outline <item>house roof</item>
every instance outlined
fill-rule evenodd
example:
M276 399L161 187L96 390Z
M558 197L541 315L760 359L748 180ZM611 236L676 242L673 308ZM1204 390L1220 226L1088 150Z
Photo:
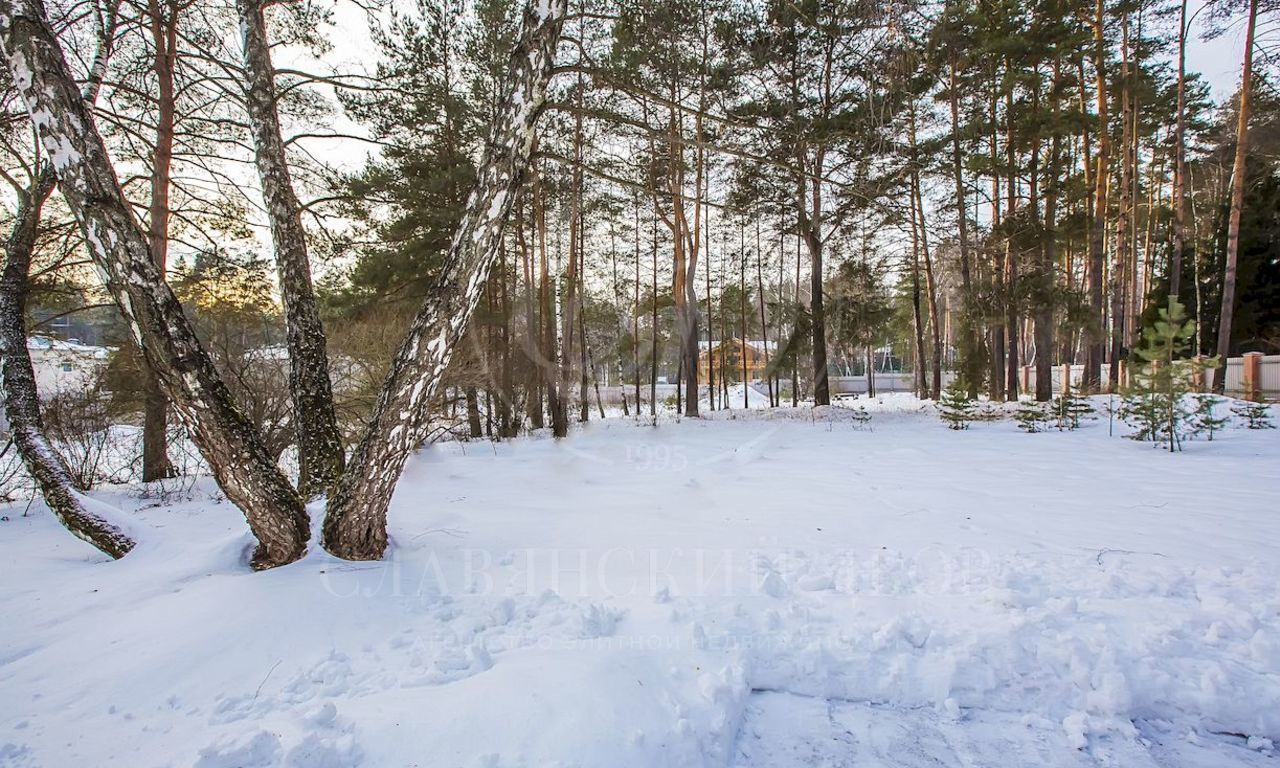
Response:
M733 341L739 341L759 352L767 355L772 351L776 351L777 347L777 343L773 341L759 340L751 340L749 339L744 341L734 338ZM703 352L713 349L718 349L724 340L717 340L712 344L704 340L699 342L699 350Z
M28 351L66 352L65 353L92 357L98 359L106 359L111 352L112 348L83 344L73 341L67 341L45 336L31 336L27 338Z

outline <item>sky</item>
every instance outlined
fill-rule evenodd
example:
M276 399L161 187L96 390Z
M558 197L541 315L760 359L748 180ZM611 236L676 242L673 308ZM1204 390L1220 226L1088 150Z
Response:
M1199 33L1203 31L1203 21L1208 12L1201 10L1206 3L1193 1L1189 10L1193 15L1194 37L1188 42L1187 67L1189 71L1199 72L1211 86L1213 98L1220 103L1230 97L1240 82L1244 44L1244 26L1241 19L1233 23L1225 34L1211 41L1201 39Z

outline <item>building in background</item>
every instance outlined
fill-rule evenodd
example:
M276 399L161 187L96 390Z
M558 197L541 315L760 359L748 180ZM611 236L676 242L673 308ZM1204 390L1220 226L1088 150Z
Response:
M736 382L742 379L744 357L746 362L747 382L761 381L765 378L769 360L769 355L776 345L762 340L746 340L734 338L710 343L700 342L698 380L701 385L708 382L710 368L713 364L717 379L727 375L728 380Z

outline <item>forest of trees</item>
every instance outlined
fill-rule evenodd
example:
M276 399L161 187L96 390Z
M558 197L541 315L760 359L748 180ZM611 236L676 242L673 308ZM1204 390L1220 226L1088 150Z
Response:
M723 339L761 340L770 360L760 386L774 405L830 404L829 375L861 374L893 359L913 374L918 395L938 399L946 369L992 400L1051 399L1051 365L1079 365L1093 391L1118 383L1146 324L1175 295L1195 322L1194 353L1280 352L1280 97L1275 88L1275 0L969 1L882 4L852 0L538 0L417 0L343 10L369 27L371 46L358 66L334 57L332 11L312 4L235 0L5 0L0 12L4 67L3 174L11 189L0 317L5 407L23 460L51 507L72 531L117 557L133 542L79 489L45 436L25 342L36 303L72 312L112 304L122 317L111 392L143 425L143 479L172 473L166 451L176 427L194 440L227 497L243 510L260 544L253 564L266 568L299 558L310 534L304 500L327 495L324 547L341 558L380 558L386 546L385 510L406 457L443 428L500 439L548 426L557 437L612 407L638 417L736 407L729 390L747 371ZM1194 38L1225 34L1245 39L1237 93L1219 104L1185 60ZM287 360L279 399L251 372L270 348ZM296 483L278 467L287 446L297 447ZM716 350L707 379L698 380L701 350ZM1020 392L1023 367L1035 369L1034 392Z

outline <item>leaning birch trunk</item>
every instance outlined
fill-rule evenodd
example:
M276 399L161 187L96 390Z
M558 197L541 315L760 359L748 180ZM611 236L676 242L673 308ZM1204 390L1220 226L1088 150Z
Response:
M490 133L475 185L453 239L443 271L419 311L391 367L369 425L353 453L347 469L330 498L324 529L324 545L332 554L349 559L376 559L382 555L387 544L386 519L388 505L405 461L427 436L428 409L457 343L465 331L499 251L500 237L531 156L535 123L543 105L566 8L566 0L539 0L525 11L522 36L514 49L507 80L508 90Z
M29 271L42 205L55 186L56 178L50 166L45 166L26 194L22 195L7 244L3 272L0 276L0 385L14 443L25 466L39 488L49 508L70 532L113 558L121 558L133 548L134 542L124 531L88 509L66 465L47 440L39 410L36 381L26 342L25 313Z
M259 544L251 562L256 569L289 563L302 555L309 535L307 515L300 499L263 446L260 436L236 406L174 295L153 262L145 235L128 205L87 105L79 94L49 23L36 0L0 0L0 41L15 84L59 178L59 187L82 232L91 256L152 370L156 373L228 498L243 511Z
M276 108L274 75L261 0L236 0L242 33L247 108L255 152L255 159L271 230L285 317L290 370L290 389L299 450L299 491L305 498L328 492L343 471L344 454L335 415L324 332L315 299L300 206L291 181Z

